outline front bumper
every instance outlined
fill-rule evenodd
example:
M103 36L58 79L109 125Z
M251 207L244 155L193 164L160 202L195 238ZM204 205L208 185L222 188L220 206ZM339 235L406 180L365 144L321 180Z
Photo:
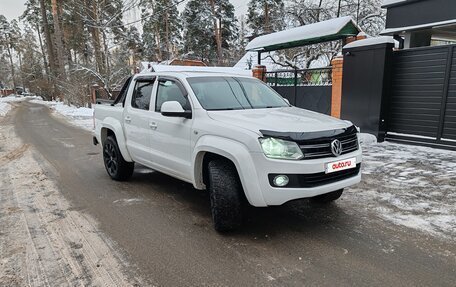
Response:
M255 164L256 173L259 189L262 194L262 197L267 206L280 205L292 200L304 198L308 198L345 188L358 183L361 181L361 169L357 172L353 173L348 177L333 181L328 181L328 183L311 187L275 187L270 183L270 174L294 174L299 175L325 173L325 164L336 161L352 158L356 158L356 163L361 165L362 159L361 147L358 150L338 157L326 158L310 160L301 160L297 161L283 160L273 160L266 157L261 153L257 153L251 154L253 160ZM262 206L262 204L255 206Z

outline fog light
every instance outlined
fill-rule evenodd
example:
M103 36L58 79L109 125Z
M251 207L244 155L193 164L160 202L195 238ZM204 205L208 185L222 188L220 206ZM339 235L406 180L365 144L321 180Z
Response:
M289 180L288 176L284 175L277 175L273 180L274 185L279 186L277 187L282 187L286 186L289 182Z

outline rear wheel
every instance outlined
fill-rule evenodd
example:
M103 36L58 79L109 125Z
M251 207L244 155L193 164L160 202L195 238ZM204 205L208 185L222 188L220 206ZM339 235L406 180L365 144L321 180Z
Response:
M343 189L341 189L339 190L325 194L324 194L311 198L311 200L317 203L323 204L327 204L332 202L340 198L343 193Z
M232 163L227 160L219 159L214 159L208 163L208 171L209 187L211 207L212 216L215 230L219 232L225 232L233 230L241 226L242 220L242 204L243 198L242 194L243 190L235 167Z
M121 153L115 138L111 136L108 136L103 145L103 154L104 164L107 172L110 177L114 180L120 181L124 181L128 179L132 176L134 169L134 163L125 161Z

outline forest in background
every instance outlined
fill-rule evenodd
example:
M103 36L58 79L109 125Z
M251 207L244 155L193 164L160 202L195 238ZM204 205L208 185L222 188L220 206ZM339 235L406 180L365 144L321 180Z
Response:
M236 15L234 5L228 0L27 0L22 16L9 22L4 15L0 15L0 85L10 87L22 87L46 99L59 98L79 106L85 106L90 100L90 87L95 84L104 88L108 94L119 87L136 68L140 61L159 62L175 59L185 59L200 60L210 66L233 66L245 53L244 48L251 39L260 35L343 16L351 16L368 35L375 36L384 28L385 15L381 7L382 0L254 0L246 1L247 15ZM330 64L331 59L342 49L340 40L301 48L279 51L270 57L277 65L290 68L307 68L314 65L325 66ZM129 21L124 18L125 13L132 9L140 9L140 19Z

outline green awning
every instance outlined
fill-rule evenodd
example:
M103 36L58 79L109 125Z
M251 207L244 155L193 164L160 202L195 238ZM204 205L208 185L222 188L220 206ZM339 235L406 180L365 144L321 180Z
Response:
M342 17L302 26L258 37L254 39L247 45L246 50L251 51L267 52L298 47L325 42L343 39L350 36L355 36L361 32L361 30L353 20L351 17Z

